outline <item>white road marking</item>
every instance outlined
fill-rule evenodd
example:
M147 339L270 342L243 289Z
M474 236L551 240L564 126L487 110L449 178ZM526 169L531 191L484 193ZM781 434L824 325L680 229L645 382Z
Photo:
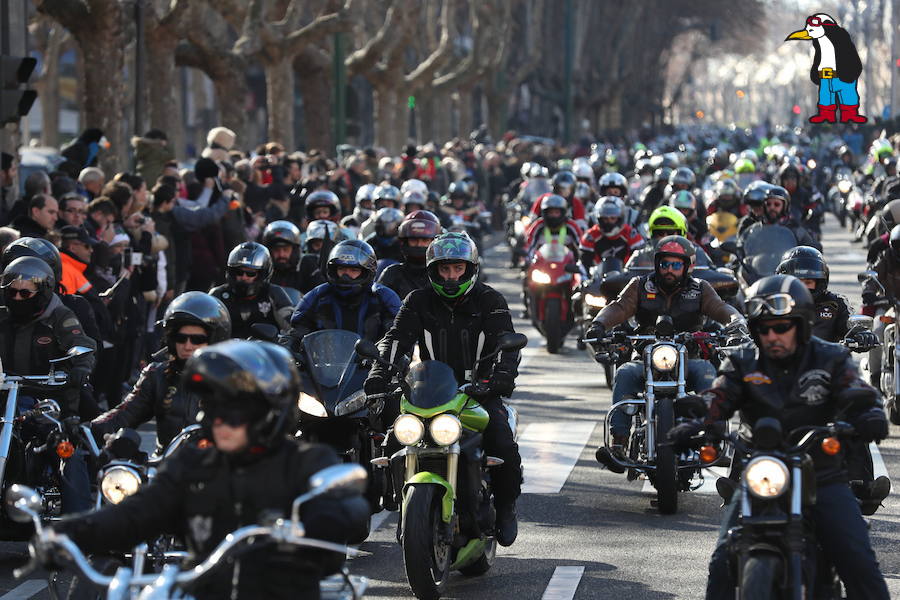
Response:
M542 600L572 600L576 592L584 572L584 566L562 566L556 568L552 577L542 596Z
M588 441L595 426L595 422L585 421L552 421L541 423L531 423L527 425L519 439L519 448L524 468L525 482L522 489L522 493L558 493L562 489Z
M25 600L33 596L47 587L46 581L33 579L31 580L27 580L12 590L0 597L0 600Z
M873 461L873 467L874 477L877 478L882 475L888 477L888 473L882 456L881 455L878 445L873 442L869 445Z
M377 530L392 516L399 513L384 510L370 517L370 536Z

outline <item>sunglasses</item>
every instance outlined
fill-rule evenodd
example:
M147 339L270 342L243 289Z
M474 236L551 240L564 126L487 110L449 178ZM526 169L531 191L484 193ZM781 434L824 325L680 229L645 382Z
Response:
M763 314L764 312L774 316L781 316L789 314L794 306L794 301L790 294L784 293L778 293L763 297L755 297L750 299L746 302L746 306L748 317L757 317Z
M195 334L175 333L173 336L175 343L184 344L190 341L194 345L208 344L209 340L209 336L202 334Z
M239 268L231 268L230 270L231 274L235 277L244 277L254 279L258 276L258 272L254 270L247 270Z
M234 427L250 423L253 419L253 415L245 409L234 407L218 407L205 411L213 421L219 420L226 425Z
M756 326L756 330L759 335L767 335L770 331L774 331L777 334L783 334L789 331L795 327L795 323L791 322L786 323L781 323L773 325L760 324Z
M26 289L7 288L7 293L10 298L13 299L20 297L23 299L29 299L36 295L38 291Z
M684 261L660 261L660 268L664 270L668 269L675 270L679 270L683 269L684 265Z

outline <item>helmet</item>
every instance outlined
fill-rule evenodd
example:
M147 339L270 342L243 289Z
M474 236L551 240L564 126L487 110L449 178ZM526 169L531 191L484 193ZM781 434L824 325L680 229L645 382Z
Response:
M0 259L0 269L4 268L15 259L25 256L35 256L45 261L50 267L57 281L60 282L62 277L62 265L59 251L53 243L43 238L23 237L15 240L8 245L4 250Z
M718 206L722 208L732 208L738 204L741 196L741 191L739 186L733 179L725 178L718 181L715 186L714 191Z
M656 234L665 232L665 235L677 234L683 236L687 235L687 223L683 214L675 208L668 206L660 206L652 212L648 221L648 227L651 238L659 237Z
M670 199L670 205L682 212L686 210L692 211L689 216L696 214L697 208L697 202L694 194L687 190L677 190Z
M900 260L900 225L896 225L890 230L889 242L891 251L895 259Z
M347 297L360 295L364 291L369 289L374 281L377 264L376 254L369 244L360 240L345 240L334 246L329 255L326 265L326 276L328 283L334 287L338 295ZM354 279L344 276L339 277L336 270L340 267L356 267L364 270L358 278Z
M549 172L547 168L543 166L538 163L531 163L531 170L529 174L529 178L546 178L549 176Z
M682 285L689 277L692 272L696 258L696 251L693 244L683 236L671 235L662 238L658 241L654 255L654 263L657 273L660 268L660 263L664 257L670 256L678 258L684 261L685 267L682 273Z
M620 197L626 197L628 190L627 181L623 175L619 173L613 172L604 174L600 179L598 183L598 190L601 196L607 196L612 195L609 191L610 188L615 188L620 190Z
M178 296L170 303L165 312L161 324L165 333L170 354L175 354L175 346L171 336L179 330L183 325L197 325L203 328L209 337L209 344L215 344L231 338L231 321L229 312L223 303L217 298L199 291L189 291Z
M754 162L747 158L741 158L735 162L734 169L735 173L738 174L751 173L751 174L756 172L756 166Z
M572 171L578 181L590 182L593 181L593 170L589 164L584 162L578 162L573 164Z
M406 240L414 238L431 240L439 234L441 230L440 222L434 214L426 210L416 210L407 215L401 223L398 230L398 237L401 241L401 250L408 262L424 266L426 247L407 245Z
M762 278L753 284L747 292L746 313L754 340L758 342L758 337L755 331L756 325L762 320L777 318L797 319L800 331L800 341L805 342L809 340L815 317L815 306L811 293L801 281L792 275L777 274Z
M273 222L266 226L262 236L262 243L268 248L272 248L278 245L288 245L299 248L301 241L301 232L291 221L279 220Z
M889 156L881 160L882 164L887 171L892 169L896 172L898 164L898 158L895 156Z
M14 316L29 320L38 316L49 304L57 288L58 283L50 266L41 258L34 256L23 256L10 262L3 271L0 286L3 290L4 304ZM7 292L12 283L17 280L30 281L36 285L37 293L32 298L14 302ZM28 309L26 313L16 313L13 305Z
M765 188L765 199L774 198L778 198L782 200L784 204L780 215L774 220L770 220L768 216L765 218L771 222L774 222L783 217L789 214L791 200L790 193L783 187L775 185L770 185Z
M574 196L575 197L582 201L583 204L587 204L590 199L592 194L590 185L580 180L576 185Z
M377 187L373 195L374 204L376 209L384 207L386 202L392 202L395 208L400 205L401 195L400 190L395 186L387 184L383 184Z
M409 190L404 192L402 198L402 202L404 210L408 210L408 207L416 205L420 208L424 208L426 204L426 194L415 190Z
M686 167L680 167L670 174L669 183L673 188L677 185L684 185L688 189L693 188L696 182L696 178L692 170Z
M230 340L198 349L187 362L182 376L185 390L198 395L201 412L198 416L205 434L211 437L213 421L217 416L227 421L235 418L247 423L250 449L272 447L296 425L297 400L301 390L300 378L290 353L284 348L268 342Z
M553 193L563 196L567 198L572 196L577 180L574 174L569 171L558 171L551 180Z
M872 142L871 150L874 157L877 161L881 161L885 157L893 155L893 148L888 140L880 138Z
M653 183L658 184L662 182L666 182L667 183L673 171L670 167L663 166L659 168L654 172Z
M358 208L363 202L372 203L374 194L377 188L375 184L368 183L361 186L357 191L355 197L355 203Z
M567 216L568 202L561 196L553 194L546 194L541 201L540 210L545 223L550 227L554 229L561 227L567 221ZM551 209L560 209L561 213L559 217L547 217L547 211Z
M448 199L462 198L468 200L470 196L470 187L468 183L464 181L455 181L448 186Z
M306 230L306 236L304 244L304 252L310 253L314 252L310 246L310 242L314 240L322 240L334 242L340 241L343 237L339 227L335 222L324 220L315 220L310 223Z
M531 171L533 167L536 163L526 161L521 165L520 170L520 175L522 179L526 179L531 177Z
M743 194L743 202L749 206L760 206L764 204L767 193L767 188L772 185L762 180L757 180L748 185Z
M594 207L593 216L606 237L614 237L620 233L624 225L624 206L621 198L614 196L606 196L599 199ZM602 221L603 218L616 218L616 223L607 223Z
M384 237L396 237L398 228L404 217L404 213L396 208L385 207L379 209L375 214L375 232L377 236Z
M308 220L313 220L315 209L321 207L327 207L330 211L330 219L340 214L341 209L339 199L333 192L326 190L317 190L309 195L306 199L305 205L306 215Z
M799 279L811 279L815 281L815 287L812 293L814 300L821 300L824 293L827 289L829 281L829 268L821 252L811 246L797 246L783 253L782 259L775 271L776 274L791 275Z
M230 253L227 260L226 279L238 297L251 297L257 295L264 284L268 283L272 275L273 267L271 256L267 248L261 244L254 242L244 242L235 247ZM237 275L242 271L247 269L257 271L257 277L251 282L237 281Z
M882 209L881 212L882 225L883 223L885 231L890 231L895 225L900 224L900 199L890 200ZM7 249L8 252L9 247Z
M780 167L778 174L778 181L782 183L785 178L792 177L799 181L800 177L800 172L796 165L792 163L788 162Z
M403 182L400 188L401 195L405 195L406 193L411 191L420 193L424 196L427 196L428 190L426 183L418 179L410 179Z
M477 247L472 239L464 233L449 232L437 236L428 248L426 254L426 266L428 277L435 292L442 297L450 299L458 298L469 293L477 280L479 268ZM455 281L449 281L440 276L438 268L440 264L450 262L466 262L466 270L462 277Z

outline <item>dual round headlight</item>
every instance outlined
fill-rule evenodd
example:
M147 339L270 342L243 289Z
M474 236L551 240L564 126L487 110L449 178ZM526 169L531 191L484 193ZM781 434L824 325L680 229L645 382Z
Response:
M116 465L108 468L103 475L100 486L101 492L106 500L112 504L118 504L126 498L134 494L140 489L142 481L139 473L135 470L129 467L122 465Z
M745 468L743 477L749 491L758 498L763 499L777 498L785 491L790 478L787 466L781 461L771 457L761 456L750 461Z
M428 429L432 440L440 446L449 446L459 440L462 432L462 427L458 418L449 414L441 414L430 421ZM397 441L406 446L414 445L423 439L425 431L424 421L414 415L405 414L400 416L394 421L393 431Z

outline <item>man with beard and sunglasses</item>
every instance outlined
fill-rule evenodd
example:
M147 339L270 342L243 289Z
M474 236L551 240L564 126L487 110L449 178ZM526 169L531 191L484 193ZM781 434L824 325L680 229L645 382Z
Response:
M649 274L635 277L627 284L618 297L599 312L585 334L585 338L603 338L608 330L635 317L638 323L638 333L653 333L658 317L665 315L672 317L675 332L699 331L708 317L725 325L727 331L737 336L745 335L746 329L745 321L740 313L721 299L709 283L691 276L696 254L694 244L682 236L673 235L662 238L657 243L654 255L655 270ZM612 451L603 446L597 450L596 459L612 472L623 473L624 469L610 454L623 460L631 426L631 416L622 411L615 411L611 417ZM635 395L642 390L644 383L644 366L642 361L632 361L618 368L612 392L613 404ZM688 390L700 391L710 387L716 372L709 362L692 355L687 364L686 377Z
M793 276L780 274L762 278L748 290L747 310L753 342L741 345L722 361L717 378L705 395L711 404L705 419L681 423L671 430L669 437L678 444L687 444L703 430L722 429L735 412L740 412L742 436L748 434L760 418L771 417L779 420L785 435L803 426L822 426L837 420L849 421L855 428L857 436L866 442L881 440L888 435L888 425L877 391L862 380L848 350L841 345L823 341L811 334L815 318L815 302L805 284ZM850 599L888 599L888 591L873 550L859 504L848 482L843 450L834 456L826 455L821 449L815 448L809 452L815 468L816 505L811 509L816 539L840 577ZM718 543L710 563L706 599L733 598L735 586L729 566L728 530L737 523L740 494L732 494L723 516ZM732 478L738 477L744 465L738 463L732 466Z
M200 348L227 340L231 337L231 321L227 308L220 300L204 292L192 291L179 295L167 308L161 323L165 338L164 355L144 368L131 393L115 408L93 419L91 429L95 437L99 439L124 427L133 429L155 418L157 429L157 449L162 451L183 428L195 423L199 408L197 396L187 392L181 382L181 374L187 360Z

